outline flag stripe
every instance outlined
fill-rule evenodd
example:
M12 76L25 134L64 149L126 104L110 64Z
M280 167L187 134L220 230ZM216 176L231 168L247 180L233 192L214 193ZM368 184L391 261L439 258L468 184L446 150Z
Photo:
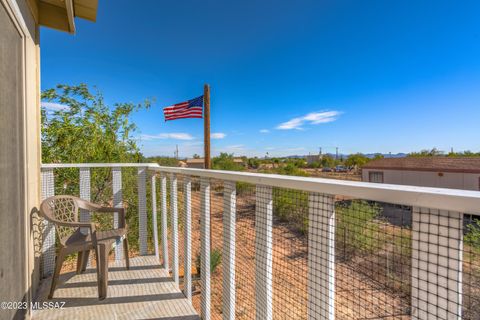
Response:
M202 108L200 107L194 107L190 108L184 108L179 110L165 111L164 110L164 114L168 115L171 114L181 113L191 111L198 111L202 112Z
M183 108L188 107L188 102L183 102L185 103L181 103L170 106L165 107L164 110L177 110Z
M201 110L199 111L187 111L171 114L165 114L165 117L173 117L178 115L179 116L191 114L200 115L202 115L202 111Z
M165 121L173 120L177 119L192 118L203 118L203 116L199 115L195 116L191 116L189 115L187 116L179 116L172 118L165 118Z
M189 110L191 109L188 109L177 112L171 113L165 113L165 116L182 115L188 113L198 113L202 114L203 111L201 109Z
M165 119L172 120L176 118L176 117L180 117L197 116L202 117L202 114L200 113L190 113L188 114L183 114L172 116L166 116Z
M203 96L202 96L183 102L179 103L163 108L164 113L165 121L186 118L203 118Z

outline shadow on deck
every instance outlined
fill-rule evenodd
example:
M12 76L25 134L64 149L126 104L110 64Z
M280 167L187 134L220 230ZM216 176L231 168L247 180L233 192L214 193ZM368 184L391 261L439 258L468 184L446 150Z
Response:
M33 311L33 320L54 319L174 319L196 320L200 319L195 310L172 280L168 273L159 264L155 256L143 256L130 259L131 267L128 271L124 266L124 261L112 262L109 267L108 297L102 301L98 300L96 269L89 269L83 274L77 275L73 272L62 274L53 299L48 301L48 294L50 286L50 279L44 280L37 294L36 301L40 303L45 302L64 304L63 308L37 310Z

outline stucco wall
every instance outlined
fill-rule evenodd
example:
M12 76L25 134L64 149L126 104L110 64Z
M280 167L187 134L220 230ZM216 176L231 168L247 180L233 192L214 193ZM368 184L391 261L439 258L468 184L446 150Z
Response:
M0 170L0 223L1 227L0 238L0 296L2 301L29 301L38 283L38 260L35 256L33 248L33 231L31 227L31 212L39 205L40 193L40 141L39 76L38 28L30 7L26 0L0 0ZM0 319L22 318L26 315L14 310L0 310Z
M479 191L479 184L480 174L466 173L458 173L442 172L443 176L436 172L417 171L397 170L371 169L362 169L362 180L369 182L369 172L383 172L384 179L384 183L406 185L422 186L471 190Z

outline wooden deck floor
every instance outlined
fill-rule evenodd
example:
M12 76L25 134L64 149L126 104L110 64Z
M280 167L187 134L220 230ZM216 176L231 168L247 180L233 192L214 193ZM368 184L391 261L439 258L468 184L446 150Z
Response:
M197 313L163 268L160 267L155 256L143 256L131 258L131 269L126 271L124 261L112 262L109 267L108 297L102 301L98 300L96 269L88 269L84 274L78 275L72 272L61 275L59 285L52 300L47 299L51 281L44 281L39 289L36 301L40 302L65 302L63 309L46 309L33 311L33 320L56 319L174 319L196 320L200 319Z

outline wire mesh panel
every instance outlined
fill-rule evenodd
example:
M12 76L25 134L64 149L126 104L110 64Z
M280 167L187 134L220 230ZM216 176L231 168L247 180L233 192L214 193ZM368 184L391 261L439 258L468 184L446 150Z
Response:
M463 250L462 289L462 302L463 306L462 313L463 319L469 320L480 319L480 216L476 215L466 214L464 217L464 226L463 230L464 236Z
M387 218L389 210L396 210L394 206L363 200L341 200L336 202L335 267L335 287L336 319L357 319L386 318L399 319L408 318L410 311L410 305L411 245L411 211L408 207L403 210L397 210L393 219Z
M413 319L446 319L461 318L462 292L462 260L463 214L456 212L451 212L425 208L414 207L413 211L412 230L412 315Z
M276 319L307 319L307 279L308 245L307 238L308 234L309 204L308 192L279 188L273 188L273 308L273 317Z
M201 275L201 258L200 249L201 239L200 232L201 210L201 200L200 179L197 177L190 176L191 186L191 215L192 213L191 222L191 230L192 246L191 257L192 289L192 303L196 311L200 314L201 310L201 295L202 287L200 279Z
M45 277L53 273L55 262L55 240L56 236L55 232L55 228L53 224L43 219L42 234L42 257L41 262L42 272L42 276ZM54 169L46 169L42 171L42 198L43 200L49 197L54 196Z
M224 180L210 179L210 226L211 232L209 242L210 240L210 268L211 290L211 319L222 319L223 299L223 266L225 263L225 259L228 258L225 252L223 252L223 239L224 231L223 227L224 215Z
M256 186L251 184L236 182L236 222L235 231L236 237L235 256L235 268L236 272L235 276L236 300L236 319L255 319L256 315L255 300L255 224L256 198Z

